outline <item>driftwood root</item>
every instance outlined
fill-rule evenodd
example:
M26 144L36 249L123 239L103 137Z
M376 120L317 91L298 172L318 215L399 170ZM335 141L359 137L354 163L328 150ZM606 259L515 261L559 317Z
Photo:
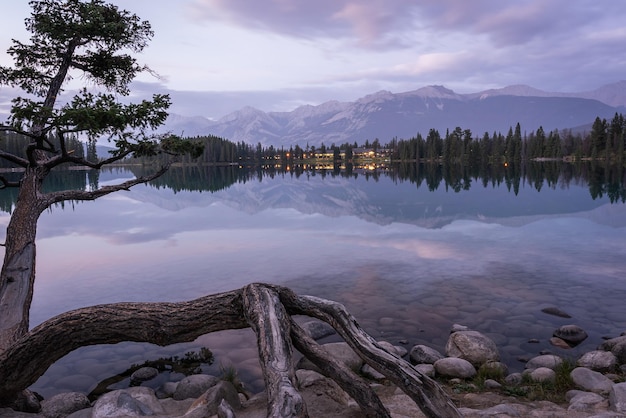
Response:
M7 405L23 390L32 384L59 358L80 347L98 344L110 344L125 341L146 342L163 345L192 341L202 335L216 331L251 327L256 334L260 361L268 396L268 417L308 417L306 405L298 390L293 363L293 348L297 350L320 368L325 375L332 379L357 402L365 417L391 417L389 412L369 385L348 368L334 360L324 348L311 339L290 316L295 315L306 315L329 323L366 363L384 375L414 400L419 408L430 418L456 418L462 416L445 392L435 381L419 372L406 361L388 352L361 328L354 317L340 303L309 296L299 296L288 288L260 283L254 283L237 290L207 296L191 301L176 303L119 303L95 306L67 312L40 324L0 354L0 405Z

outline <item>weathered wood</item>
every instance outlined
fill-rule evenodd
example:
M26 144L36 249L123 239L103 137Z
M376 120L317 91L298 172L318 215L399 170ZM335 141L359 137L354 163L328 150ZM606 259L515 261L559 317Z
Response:
M290 338L290 320L275 291L265 286L252 284L244 287L243 294L244 312L251 327L257 335L257 341L259 356L264 377L268 401L268 417L308 417L306 407L302 397L295 386L296 378L293 366L292 345Z
M236 415L234 411L228 402L224 399L222 399L218 407L217 414L218 418L236 418Z
M163 346L176 343L192 341L202 335L220 330L248 328L248 324L242 314L241 289L203 297L195 300L176 303L116 303L79 309L59 315L39 325L7 349L0 357L0 397L8 398L35 382L55 361L79 347L100 344L112 344L124 341L147 342Z
M252 327L257 335L258 350L268 393L268 417L306 417L306 405L296 388L292 357L293 345L354 398L367 417L388 417L389 413L371 388L351 371L334 360L291 319L290 315L302 314L320 319L332 325L364 361L387 377L411 397L427 416L439 418L456 418L461 416L441 387L434 381L416 370L410 364L380 347L375 340L361 329L354 317L339 303L308 296L299 296L287 288L264 284L252 284L241 289L203 297L192 301L175 303L116 303L79 309L62 314L39 325L0 355L0 404L5 403L34 382L58 359L79 347L97 344L110 344L126 341L147 342L162 345L191 341L201 335L222 330Z
M292 319L291 326L291 334L294 347L320 369L324 375L332 379L347 393L356 401L365 417L370 418L384 418L391 417L389 412L372 388L358 375L342 363L337 361L321 346L306 334L302 328Z
M355 351L365 362L388 378L412 398L424 413L430 418L452 418L463 417L437 382L417 370L404 360L386 351L369 335L362 329L356 320L341 303L310 296L299 296L289 289L276 287L282 302L290 314L302 314L314 317L329 323Z

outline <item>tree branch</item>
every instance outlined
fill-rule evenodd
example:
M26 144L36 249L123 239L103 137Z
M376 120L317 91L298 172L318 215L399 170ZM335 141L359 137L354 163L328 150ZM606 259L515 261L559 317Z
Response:
M244 313L248 322L257 336L257 343L261 366L264 377L268 401L268 417L283 417L304 418L308 417L306 406L302 397L295 387L296 378L292 360L292 345L289 337L290 331L290 319L276 292L262 285L253 284L243 287L243 297Z
M10 153L5 152L7 151L0 150L0 158L16 164L20 166L21 167L25 168L27 167L29 163L27 159L22 158Z
M96 162L91 161L81 157L75 157L69 152L62 153L51 158L44 164L50 169L66 163L71 163L88 167L94 169L101 169L103 166L111 164L121 160L133 152L133 150L128 150L120 154L110 158Z
M289 289L275 286L276 291L279 292L281 301L285 306L290 314L303 314L317 318L326 322L333 326L336 330L364 361L372 367L387 377L413 399L423 412L430 418L441 418L445 417L456 418L463 417L440 386L433 380L420 372L402 359L386 351L369 335L363 331L355 319L342 304L310 296L299 296Z
M176 303L120 303L101 305L69 311L46 321L33 329L0 355L0 401L5 400L32 384L57 360L72 351L80 347L101 344L112 344L125 341L147 342L163 346L176 343L192 341L202 335L220 330L245 328L249 326L242 314L241 289L203 297L195 300Z
M148 176L143 176L115 185L109 185L93 191L73 190L68 190L48 193L44 195L44 199L47 205L69 200L80 201L87 201L94 200L100 197L119 191L124 190L128 191L131 187L139 184L146 183L157 178L163 174L169 169L169 165L167 165L162 167L154 173Z
M340 387L354 399L359 405L366 418L390 418L391 416L389 412L375 392L363 379L350 369L330 356L326 350L306 334L302 328L292 319L291 322L291 337L295 348L299 351L314 364L328 377L338 383Z
M288 315L301 314L321 319L332 325L362 358L392 381L413 399L421 410L430 418L460 418L461 414L436 382L420 373L407 362L381 348L371 337L361 330L356 321L341 304L308 296L297 296L291 289L260 283L253 283L241 289L203 297L189 302L169 303L119 303L82 308L62 314L39 325L0 354L0 405L10 402L17 394L33 383L59 358L80 347L98 344L110 344L125 341L147 342L162 345L191 341L200 336L215 331L252 327L257 335L257 343L268 394L268 417L306 417L306 406L294 385L295 379L291 356L293 343L355 399L367 417L389 417L388 411L367 385L334 360L290 319Z
M5 125L0 125L0 131L11 132L15 133L19 135L28 137L32 139L34 139L38 136L32 134L32 133L17 128L13 126Z

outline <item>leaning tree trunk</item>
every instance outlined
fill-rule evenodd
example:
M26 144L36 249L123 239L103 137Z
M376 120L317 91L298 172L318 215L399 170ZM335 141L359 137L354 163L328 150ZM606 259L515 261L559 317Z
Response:
M389 413L373 390L355 374L336 362L323 348L307 336L290 315L306 315L321 319L332 325L361 358L392 381L414 400L419 408L430 418L457 418L462 416L442 389L436 382L419 372L404 360L380 347L372 337L365 333L343 306L335 302L307 296L299 296L287 288L264 284L250 284L241 289L179 303L122 303L94 306L64 313L37 326L0 355L0 405L10 402L15 395L33 383L54 362L71 351L82 346L127 341L148 342L161 345L192 341L200 335L221 330L251 327L256 333L260 359L268 394L268 417L307 417L306 406L297 388L291 355L294 346L354 398L366 417L390 417Z
M46 207L39 193L45 168L28 168L22 178L17 201L6 230L5 253L4 260L0 276L0 354L28 331L29 325L29 312L32 299L35 276L35 269L36 249L35 242L37 223L39 216Z

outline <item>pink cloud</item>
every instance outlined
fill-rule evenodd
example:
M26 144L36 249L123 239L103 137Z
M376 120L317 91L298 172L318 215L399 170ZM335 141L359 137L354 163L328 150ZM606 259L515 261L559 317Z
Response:
M310 39L319 37L352 39L361 47L378 48L382 46L405 47L420 39L421 31L460 32L487 35L496 46L523 44L537 37L548 37L563 32L571 32L607 14L606 7L600 8L595 1L572 2L568 0L556 0L548 2L541 0L524 0L512 3L499 0L478 0L462 2L455 0L422 0L418 2L407 0L372 0L367 2L351 0L275 0L259 2L251 2L244 0L194 0L191 4L192 18L196 20L225 20L243 27ZM608 7L616 9L615 15L624 14L626 6L619 2L613 2Z

